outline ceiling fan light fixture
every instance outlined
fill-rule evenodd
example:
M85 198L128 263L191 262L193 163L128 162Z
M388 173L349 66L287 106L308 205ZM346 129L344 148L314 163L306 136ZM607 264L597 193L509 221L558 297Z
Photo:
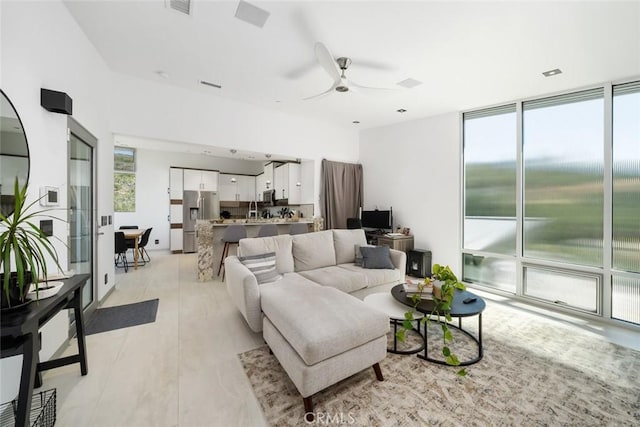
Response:
M338 92L340 92L342 93L350 91L348 90L350 89L346 86L341 85L339 86L338 86L334 89Z

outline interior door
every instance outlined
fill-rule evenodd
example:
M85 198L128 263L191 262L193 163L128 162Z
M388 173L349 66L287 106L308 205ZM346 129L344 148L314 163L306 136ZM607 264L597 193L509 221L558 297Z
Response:
M95 151L98 140L74 120L69 118L68 170L68 194L69 216L69 267L77 274L89 274L89 278L83 286L83 306L88 315L97 306L97 286L94 273L96 269L96 240L97 224L95 216L96 209L95 164Z

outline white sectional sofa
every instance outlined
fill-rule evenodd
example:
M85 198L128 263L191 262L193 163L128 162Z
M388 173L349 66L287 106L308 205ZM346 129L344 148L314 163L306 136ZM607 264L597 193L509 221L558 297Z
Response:
M296 235L281 235L269 237L242 239L239 244L238 256L249 256L275 252L276 256L276 269L286 280L302 284L314 284L334 288L361 299L370 293L381 292L404 281L406 262L406 253L390 249L391 260L396 269L368 269L355 265L355 245L367 246L366 237L362 229L354 230L332 230ZM256 278L240 261L237 256L230 256L225 260L226 284L229 295L253 331L258 332L262 330L261 287Z
M312 395L368 367L373 367L378 381L384 380L378 363L386 357L387 335L390 321L386 315L366 305L357 297L391 287L404 279L406 256L404 252L390 250L386 262L388 268L365 268L355 265L356 246L366 246L366 239L363 230L329 230L313 233L244 239L240 240L238 255L251 258L245 260L259 276L274 280L260 285L255 274L236 256L226 257L226 287L231 297L253 331L262 331L265 341L303 397L306 422L314 419ZM262 265L272 266L274 257L277 273L283 277L274 278L273 271L261 276ZM369 264L366 253L364 263L368 267L376 267L376 260Z

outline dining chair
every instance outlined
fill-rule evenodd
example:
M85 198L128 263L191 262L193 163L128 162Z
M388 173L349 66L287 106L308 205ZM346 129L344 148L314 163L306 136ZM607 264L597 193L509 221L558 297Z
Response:
M114 252L116 256L115 261L115 267L124 267L126 273L128 270L128 263L126 255L128 249L126 240L123 232L119 231L114 233L115 234L114 243Z

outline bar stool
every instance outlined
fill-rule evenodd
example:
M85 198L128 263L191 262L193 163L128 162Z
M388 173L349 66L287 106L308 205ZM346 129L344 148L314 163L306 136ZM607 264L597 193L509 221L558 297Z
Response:
M262 237L275 236L279 234L278 231L277 225L273 224L264 224L259 229L257 237Z
M289 234L292 235L299 234L303 234L308 232L308 224L306 223L293 223L289 225Z
M226 228L223 235L222 240L224 244L223 250L219 266L218 275L219 277L222 270L222 280L224 281L225 274L224 269L224 259L228 256L229 250L230 245L239 243L239 240L247 237L246 229L244 225L234 224L236 225L231 225Z

